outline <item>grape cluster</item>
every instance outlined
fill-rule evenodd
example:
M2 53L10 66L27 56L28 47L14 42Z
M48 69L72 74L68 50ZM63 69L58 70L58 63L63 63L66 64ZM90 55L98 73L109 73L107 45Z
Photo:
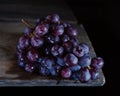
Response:
M55 14L51 14L53 15L49 15L44 18L41 19L36 23L35 27L27 27L24 32L24 33L19 39L17 47L18 65L23 68L24 68L24 70L30 73L32 73L37 72L39 75L44 76L51 76L60 77L66 79L78 80L81 82L88 82L89 80L93 80L98 79L100 75L99 70L103 67L104 63L103 59L100 57L92 57L90 54L90 49L87 43L78 43L77 36L78 32L76 28L70 24L65 22L60 21L60 19L59 15Z

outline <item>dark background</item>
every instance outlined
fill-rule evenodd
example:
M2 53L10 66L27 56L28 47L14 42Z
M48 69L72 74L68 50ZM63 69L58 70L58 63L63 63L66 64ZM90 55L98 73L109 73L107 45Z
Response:
M119 61L119 54L120 46L119 48L120 42L120 16L119 12L120 8L120 2L113 0L115 1L109 0L110 1L100 0L66 0L66 1L69 5L77 18L79 24L83 24L93 45L94 48L97 55L103 57L105 62L105 67L104 65L103 71L105 75L106 80L106 84L103 87L99 88L87 89L92 91L91 92L95 93L95 92L100 95L103 94L109 94L109 95L118 93L116 91L115 83L119 85L119 81L117 77L116 76L116 72L119 64L118 59Z

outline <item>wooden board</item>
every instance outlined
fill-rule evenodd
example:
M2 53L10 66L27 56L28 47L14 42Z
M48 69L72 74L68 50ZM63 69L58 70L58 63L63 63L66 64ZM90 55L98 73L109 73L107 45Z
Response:
M39 75L35 74L31 74L26 72L17 65L17 63L16 58L17 60L16 53L16 47L18 40L18 39L23 33L23 31L25 27L21 22L6 22L8 23L3 22L1 23L0 24L0 86L103 86L105 83L105 78L103 73L101 69L100 72L100 79L92 81L87 82L89 83L84 83L76 82L72 80L67 80L55 78L46 77L42 77ZM95 52L91 43L89 39L87 34L82 25L75 25L79 31L79 35L78 36L79 42L85 42L90 46L91 54L93 57L96 56Z
M10 21L11 23L11 20L15 22L20 20L22 17L23 19L23 17L28 19L29 18L31 20L35 20L33 19L44 17L48 15L48 14L52 14L54 13L59 14L62 19L62 20L67 21L74 23L77 23L77 21L73 13L69 7L64 1L65 0L39 0L35 1L29 0L30 1L23 0L25 1L19 0L11 0L13 1L5 0L0 0L0 21Z

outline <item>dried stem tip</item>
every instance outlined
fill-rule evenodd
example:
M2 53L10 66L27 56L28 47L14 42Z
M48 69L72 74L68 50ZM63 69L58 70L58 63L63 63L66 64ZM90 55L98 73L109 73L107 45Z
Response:
M30 28L34 28L34 26L26 21L25 19L21 19L22 23L26 25L26 26Z

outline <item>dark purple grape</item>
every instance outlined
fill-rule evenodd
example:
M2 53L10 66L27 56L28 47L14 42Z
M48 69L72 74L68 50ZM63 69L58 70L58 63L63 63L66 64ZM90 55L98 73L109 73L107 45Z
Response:
M65 26L64 27L64 28L71 27L71 24L70 24L66 22L61 22L61 25Z
M39 66L39 74L46 76L51 74L50 73L49 69L48 69L45 67L41 66L40 68Z
M78 42L75 38L73 39L72 39L68 41L63 43L63 46L66 52L68 53L73 52L74 46L75 48L78 44Z
M74 47L73 46L73 42L72 44L69 40L68 42L63 43L64 50L68 53L72 52L72 51Z
M17 55L18 59L22 61L23 61L25 56L24 56L23 52L18 52Z
M87 82L91 79L91 75L87 67L83 67L85 68L81 68L78 74L79 79L82 83L86 83Z
M63 54L64 50L64 48L62 46L56 45L52 47L51 50L51 54L54 56L61 56Z
M49 16L45 16L47 17L45 18L48 23L55 23L53 22L52 21L51 15L47 15Z
M70 39L70 38L67 34L63 34L62 36L61 34L61 39L63 43L69 41Z
M93 59L92 57L91 66L92 67L96 69L101 69L103 67L104 63L103 59L100 57L94 57Z
M16 50L17 48L17 54L23 52L23 51L20 47L18 44Z
M36 63L35 61L35 68L38 69L40 68L42 60L43 60L43 57L39 57L37 61Z
M26 61L26 52L24 51L22 52L18 52L17 56L18 58L18 60L22 61Z
M51 48L50 47L46 47L44 51L44 52L46 55L50 55L51 53Z
M38 61L36 62L41 63L42 61L43 59L44 58L39 56Z
M48 68L46 69L51 69L51 68L54 63L53 59L47 57L43 58L43 60L41 62L41 66Z
M39 62L35 62L35 69L39 70L39 69L41 65Z
M78 72L74 72L73 74L72 72L71 79L75 80L79 80Z
M73 38L69 41L71 42L73 47L79 46L78 45L78 40L75 38Z
M40 24L36 26L35 31L35 35L39 37L40 36L42 36L48 33L49 26L47 25L49 24Z
M57 73L61 73L60 72L62 68L60 65L56 65L54 66L55 68Z
M36 48L39 48L43 46L44 42L44 40L40 37L33 36L31 39L31 45Z
M57 76L58 74L56 71L54 67L53 66L50 70L50 74L53 76Z
M35 22L36 24L35 23L36 26L40 24L45 24L49 23L45 21L45 18L37 18Z
M89 48L87 44L85 43L80 43L78 46L73 49L73 53L78 57L81 57L88 53L89 53Z
M61 76L64 78L70 78L70 77L72 73L70 69L69 68L65 68L61 70Z
M98 70L92 69L90 69L91 79L94 80L99 79L100 78L100 74Z
M29 36L30 38L31 33L32 35L33 29L26 27L24 31L25 36Z
M70 53L68 53L64 58L64 62L66 66L76 65L78 63L78 59L74 54Z
M91 56L87 54L79 58L78 63L81 67L86 67L90 66L91 62Z
M59 36L52 35L48 35L47 37L47 41L52 44L55 44L59 42L60 40Z
M80 43L80 46L84 48L84 52L85 54L89 53L90 49L87 43Z
M51 23L58 23L60 18L59 15L55 14L51 15L48 15L46 18L46 20L50 22Z
M37 26L40 22L41 21L40 18L37 18L36 21Z
M63 57L56 57L57 60L56 61L57 64L61 66L65 66L64 59Z
M48 24L48 21L47 23L45 18L40 18L38 21L38 25L41 24Z
M35 65L29 62L29 64L28 62L25 66L25 71L30 72L28 73L32 73L35 69Z
M25 64L23 60L18 60L18 65L21 67L25 67Z
M39 55L37 51L33 49L30 49L27 54L27 57L29 61L37 61L39 57Z
M25 36L23 36L19 38L19 44L18 44L21 49L24 49L29 47L30 41L29 37Z
M53 28L52 32L55 36L62 35L64 33L64 29L63 25L55 25Z
M79 71L81 68L81 66L77 64L75 65L73 65L68 68L70 68L72 72L77 71Z
M68 27L66 32L69 36L74 37L76 37L78 33L77 29L76 29L72 27Z
M52 66L52 68L50 70L51 75L54 76L58 76L60 72L61 68L60 66L56 65L57 66Z

